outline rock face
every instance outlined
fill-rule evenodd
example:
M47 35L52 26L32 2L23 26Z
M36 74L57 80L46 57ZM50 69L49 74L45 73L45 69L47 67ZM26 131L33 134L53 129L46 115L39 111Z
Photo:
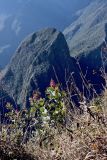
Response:
M107 11L106 13L107 7L107 1L105 0L94 0L82 11L79 18L67 28L65 29L64 34L65 36L70 49L70 54L75 57L77 57L79 61L83 72L86 73L87 71L87 78L90 82L95 84L97 89L101 87L101 81L104 85L105 84L101 74L102 74L100 70L105 70L107 73L107 48L106 51L102 50L102 48L106 48L107 36ZM105 66L102 65L105 64Z
M75 72L74 77L77 83L80 79L79 72L78 73L78 68L75 62L75 59L70 57L69 52L69 50L65 39L62 33L52 28L48 28L30 35L24 40L18 48L15 55L12 59L11 62L7 68L4 75L2 79L2 82L4 85L8 94L13 97L17 103L23 106L28 99L28 98L32 93L33 90L37 90L38 89L43 93L46 88L49 84L51 78L56 79L56 75L57 75L59 82L63 84L64 86L65 78L65 70L67 70L68 76L70 72ZM77 85L80 86L80 84Z

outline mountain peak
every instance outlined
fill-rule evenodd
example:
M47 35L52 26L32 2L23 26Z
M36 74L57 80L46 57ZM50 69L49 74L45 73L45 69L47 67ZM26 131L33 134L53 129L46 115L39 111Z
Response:
M2 79L3 83L7 89L8 94L14 98L18 104L25 104L27 98L31 95L33 90L37 90L38 89L43 93L47 86L48 86L51 79L56 79L56 74L58 77L58 79L60 83L64 83L65 79L65 69L70 70L70 72L77 72L77 68L73 58L70 57L69 52L68 46L63 34L55 29L53 28L48 28L31 34L26 38L25 39L18 48L8 67L4 76Z

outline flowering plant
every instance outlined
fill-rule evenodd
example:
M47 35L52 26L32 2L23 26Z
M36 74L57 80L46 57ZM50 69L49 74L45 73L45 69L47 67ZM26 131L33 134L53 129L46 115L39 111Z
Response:
M55 80L51 80L50 85L46 90L46 95L45 99L40 97L38 98L34 98L39 96L36 95L39 94L40 96L40 93L37 93L37 92L33 94L32 98L30 98L30 105L31 103L30 113L31 115L38 119L40 125L41 123L43 127L45 125L47 125L45 124L50 125L54 123L54 125L57 125L57 123L64 123L64 119L66 111L64 103L65 92L60 90L59 86L53 81Z

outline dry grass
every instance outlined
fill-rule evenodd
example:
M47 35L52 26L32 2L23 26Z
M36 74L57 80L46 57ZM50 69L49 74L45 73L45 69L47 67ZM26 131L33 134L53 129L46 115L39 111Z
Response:
M107 108L106 110L107 104L106 106L107 98L107 90L101 98L101 102L102 110L99 114L103 116L104 120L104 124L100 119L98 122L98 118L95 113L95 119L91 117L89 113L79 114L76 111L73 115L73 120L70 124L69 129L60 128L56 129L52 128L47 128L47 138L43 138L44 134L32 137L27 144L17 146L19 145L14 144L14 141L11 143L6 140L4 141L0 141L0 156L1 160L12 160L10 159L25 160L23 159L31 160L35 159L36 160L84 160L107 160ZM88 105L93 105L94 101L93 101Z
M58 133L54 135L54 137L51 141L49 140L47 146L44 146L40 147L37 143L30 141L25 148L30 153L31 153L40 160L48 160L46 159L53 160L91 160L93 156L93 159L96 160L101 160L105 158L105 160L107 159L107 132L106 127L98 125L97 123L93 123L89 126L88 126L83 123L80 124L82 124L80 128L74 130L72 135L68 132L64 132L61 134ZM48 142L43 142L46 143Z
M33 160L37 158L35 156L35 158L30 154L32 153L27 153L23 146L19 146L16 144L11 144L9 141L9 143L5 141L1 141L0 139L0 160Z
M89 113L85 113L81 115L76 112L74 115L74 119L70 127L70 131L66 130L61 130L61 132L60 133L57 129L53 129L49 131L51 136L44 141L40 147L40 138L36 139L34 138L29 141L25 147L25 149L35 157L38 157L38 160L87 160L107 160L107 107L106 103L107 95L107 90L101 98L102 100L101 104L103 110L98 114L102 116L104 121L103 121L96 116L97 114L93 113L95 114L95 119L91 117ZM91 102L90 106L94 104Z
M10 137L9 137L7 133L2 132L0 136L1 136L0 141L0 160L48 160L101 160L107 160L107 90L105 90L104 94L94 99L88 104L87 105L84 101L82 105L81 103L81 108L83 109L83 113L81 115L76 109L74 112L67 115L69 118L69 124L67 124L65 128L61 126L57 128L51 128L48 126L46 126L46 131L45 131L41 134L36 133L36 135L32 136L29 141L25 144L17 143L18 141L17 133L19 132L20 134L20 129L13 132ZM91 112L88 112L87 107L89 108ZM4 131L6 131L6 128L4 127Z

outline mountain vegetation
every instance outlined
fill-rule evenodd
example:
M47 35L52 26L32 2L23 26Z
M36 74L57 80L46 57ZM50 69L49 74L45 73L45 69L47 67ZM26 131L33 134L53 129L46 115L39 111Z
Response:
M29 110L27 109L19 110L15 109L9 102L6 106L9 112L4 115L8 119L7 123L2 123L0 127L0 157L2 160L7 159L19 159L23 160L27 158L29 160L37 160L41 159L45 160L49 159L50 160L54 159L69 160L74 160L74 159L78 160L82 159L83 160L92 160L90 159L99 160L107 160L107 136L106 138L107 130L107 107L106 103L107 99L107 89L100 96L95 98L89 103L86 102L86 99L80 102L80 107L71 108L69 101L69 97L67 92L63 91L58 84L51 80L50 85L46 91L46 95L45 99L41 98L41 94L37 91L33 93L33 95L30 99L30 106Z
M64 34L54 28L47 28L31 34L21 42L14 55L7 67L0 71L0 160L48 160L107 160L107 33L106 12L107 4L106 0L96 0L89 3L89 5L79 13L77 20L66 29L65 29Z

